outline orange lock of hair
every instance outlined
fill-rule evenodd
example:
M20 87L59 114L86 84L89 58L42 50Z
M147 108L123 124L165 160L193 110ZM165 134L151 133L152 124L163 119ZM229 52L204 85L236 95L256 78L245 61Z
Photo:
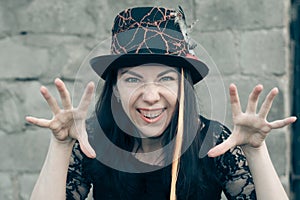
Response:
M178 121L177 134L176 134L174 151L173 158L172 166L171 179L171 183L170 200L176 200L176 185L178 177L180 162L180 157L182 145L183 135L184 129L184 125L183 121L184 117L184 73L183 69L181 69L181 73L180 90L179 106Z

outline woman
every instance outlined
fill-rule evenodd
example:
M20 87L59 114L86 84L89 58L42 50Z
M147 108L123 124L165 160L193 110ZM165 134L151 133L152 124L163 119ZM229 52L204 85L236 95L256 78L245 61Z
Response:
M41 86L41 92L55 116L50 120L28 117L27 121L38 126L50 128L53 132L47 157L32 195L32 199L66 199L85 199L92 184L94 199L220 199L220 195L223 190L228 199L288 199L270 160L265 142L265 138L272 129L284 127L294 122L297 118L291 117L268 123L266 119L274 98L278 92L277 87L271 90L258 112L256 112L259 95L263 89L261 85L256 86L250 94L246 111L242 113L236 86L232 83L229 89L234 127L232 133L224 125L197 115L193 85L203 79L208 73L208 67L194 55L192 50L194 46L188 36L184 14L181 9L177 11L159 7L140 7L125 10L118 14L115 20L112 32L112 54L93 58L91 64L96 73L105 80L103 91L96 106L94 116L85 121L94 88L93 82L88 84L78 107L73 108L68 91L61 80L56 79L55 84L60 94L63 108L59 108L56 100L45 87ZM207 138L216 138L217 145L203 155L198 155Z

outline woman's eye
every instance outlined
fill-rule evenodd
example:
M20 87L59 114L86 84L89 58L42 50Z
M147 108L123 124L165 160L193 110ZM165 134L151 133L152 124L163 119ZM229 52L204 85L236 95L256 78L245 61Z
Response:
M159 80L162 81L172 81L176 79L170 76L166 76L164 77L163 77Z
M141 81L137 78L131 77L128 78L127 79L126 77L125 82L132 83L137 83Z

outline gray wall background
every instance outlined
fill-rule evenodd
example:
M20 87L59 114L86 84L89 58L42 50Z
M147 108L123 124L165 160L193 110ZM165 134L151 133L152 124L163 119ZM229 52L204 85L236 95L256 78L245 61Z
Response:
M203 49L207 51L210 57L203 51L198 52L199 57L205 59L210 63L211 71L205 82L199 83L196 87L201 112L205 115L217 119L231 127L230 112L228 101L228 86L232 82L238 85L241 100L244 108L249 94L254 86L259 83L263 84L265 89L262 96L265 96L270 89L276 86L281 90L274 103L269 120L279 119L289 115L290 109L292 78L290 42L289 38L290 0L188 0L182 1L106 0L0 0L0 147L0 199L15 200L28 199L43 163L49 143L50 131L34 127L26 123L24 119L26 115L30 115L47 118L52 118L46 103L39 92L40 85L46 85L57 96L53 83L54 78L59 77L66 81L72 93L76 106L84 84L89 80L94 80L98 83L97 77L91 73L86 60L91 56L90 52L102 41L109 39L113 18L120 11L128 7L140 5L161 5L173 8L180 4L184 9L189 23L199 19L193 30L192 35ZM271 132L267 140L271 156L277 171L288 193L290 189L289 181L290 163L290 128L285 128ZM95 53L103 53L101 48L109 46L102 43Z

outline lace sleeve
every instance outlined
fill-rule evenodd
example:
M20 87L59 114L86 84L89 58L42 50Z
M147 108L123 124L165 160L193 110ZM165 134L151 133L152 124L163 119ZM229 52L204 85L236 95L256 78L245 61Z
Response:
M83 155L80 149L79 144L77 141L74 145L70 159L70 162L68 170L66 188L66 199L69 200L81 200L86 198L90 190L91 184L89 180L83 176L82 165L82 163Z
M254 184L246 158L241 148L237 146L224 154L216 158L216 164L223 190L225 194L228 199L237 199L241 200L246 199L252 199L250 200L256 199L256 196ZM226 127L222 127L223 130L219 138L218 143L220 143L230 136L230 131Z

